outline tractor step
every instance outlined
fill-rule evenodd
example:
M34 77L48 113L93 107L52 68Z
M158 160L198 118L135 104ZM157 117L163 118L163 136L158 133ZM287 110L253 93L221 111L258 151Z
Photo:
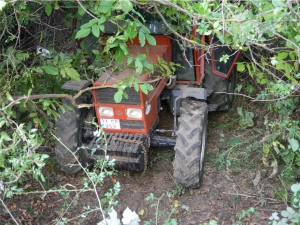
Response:
M144 151L149 151L148 143L148 139L146 135L138 134L114 133L106 133L106 138L97 141L97 136L88 144L89 151L94 152L92 158L103 157L105 154L109 156L110 160L115 159L115 169L131 170L135 170L140 171L144 169Z

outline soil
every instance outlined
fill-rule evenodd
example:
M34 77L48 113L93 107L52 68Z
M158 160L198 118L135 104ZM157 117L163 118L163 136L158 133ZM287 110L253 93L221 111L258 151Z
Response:
M118 204L114 207L120 217L127 207L139 214L143 224L148 221L152 224L163 224L168 217L174 218L179 225L202 224L211 220L215 220L220 224L244 224L259 225L268 224L269 216L274 212L283 210L286 205L274 198L275 191L281 188L279 179L269 177L272 172L272 168L262 168L260 142L263 136L263 128L261 126L264 113L256 109L255 105L250 106L252 111L257 111L255 125L246 129L240 129L239 118L236 112L236 108L240 103L236 101L232 111L209 113L209 120L204 177L201 187L197 189L186 189L174 184L172 162L174 155L172 148L152 148L149 157L149 166L144 176L139 172L119 171L117 175L106 178L102 186L96 187L100 198L117 182L120 182L121 190L117 198ZM94 192L85 192L79 191L84 187L85 174L69 175L62 173L55 161L54 150L51 146L40 150L53 156L44 169L46 179L45 183L30 180L24 181L23 189L27 192L41 191L39 194L23 194L4 201L13 216L19 224L56 224L64 218L72 219L65 224L96 224L103 219L99 211L83 214L87 211L98 207L96 196ZM161 117L163 122L158 123L160 129L172 129L172 117L167 106L164 106ZM13 224L12 220L1 205L0 224ZM59 187L74 191L69 194L56 191ZM148 202L144 199L152 193L156 199ZM251 207L255 209L254 213L245 213Z

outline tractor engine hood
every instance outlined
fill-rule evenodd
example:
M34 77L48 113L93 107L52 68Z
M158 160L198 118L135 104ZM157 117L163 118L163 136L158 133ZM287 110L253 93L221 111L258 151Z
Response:
M132 75L139 79L143 82L146 81L151 78L152 73L151 75L148 71L144 74L138 74L133 67L134 66L126 66L127 59L126 57L122 64L126 67L121 70L116 70L114 71L110 69L105 71L101 76L94 84L94 86L112 86L130 75ZM146 54L147 58L146 58L149 64L153 64L158 62L158 57L162 58L163 59L167 62L171 62L171 50L169 46L167 45L161 45L153 46L147 45L143 47L136 45L129 45L129 54L135 56L139 55L140 54Z

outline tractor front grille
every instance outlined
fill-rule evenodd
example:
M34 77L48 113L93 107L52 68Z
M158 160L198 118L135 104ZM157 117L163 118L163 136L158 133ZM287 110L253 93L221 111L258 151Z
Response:
M137 129L141 130L144 129L144 125L143 121L131 120L120 120L120 125L121 129L125 128L130 129Z
M114 100L114 94L116 93L117 89L113 88L104 88L102 89L97 89L96 92L97 102L99 103L118 104L119 104L140 105L141 103L140 97L140 93L135 91L135 89L133 88L127 88L124 90L128 97L127 99L123 97L121 102L120 103L116 103Z

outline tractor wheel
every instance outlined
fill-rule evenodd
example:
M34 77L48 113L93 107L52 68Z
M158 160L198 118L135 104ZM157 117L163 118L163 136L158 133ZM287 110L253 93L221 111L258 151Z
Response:
M80 164L85 167L92 163L92 159L89 158L89 155L86 149L79 149L84 144L83 135L85 123L87 121L91 121L93 117L93 109L83 108L79 109L72 105L70 101L65 98L62 102L64 106L65 112L59 111L60 117L56 123L57 127L56 136L60 141L56 141L56 148L55 148L57 159L62 171L69 174L74 174L81 170ZM86 92L76 99L76 104L91 104L92 100L92 96L90 93Z
M186 100L186 99L182 101L181 113L179 119L179 126L177 132L177 136L175 148L174 171L174 176L175 182L180 184L188 188L196 188L200 187L201 181L203 177L206 138L208 106L205 102L203 102L192 100Z
M223 78L219 76L213 74L212 71L211 65L207 63L205 63L205 77L203 81L203 86L204 88L212 90L214 92L208 97L207 102L209 104L217 104L218 106L215 111L223 111L228 110L231 108L233 99L233 94L225 94L228 93L232 93L234 92L236 76L236 69L234 68L231 73L228 79ZM222 93L215 93L217 92L224 92Z

